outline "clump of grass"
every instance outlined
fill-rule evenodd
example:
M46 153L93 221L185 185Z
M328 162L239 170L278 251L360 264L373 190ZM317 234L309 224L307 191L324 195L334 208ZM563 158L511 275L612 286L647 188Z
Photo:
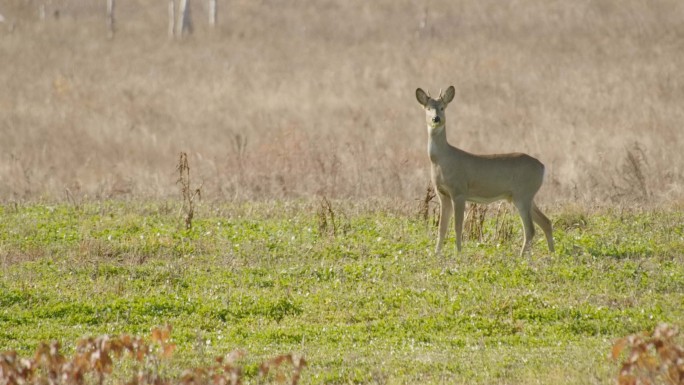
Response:
M554 227L561 230L566 231L574 229L582 229L588 227L589 220L587 215L584 210L578 207L570 207L558 214L556 219L554 223Z

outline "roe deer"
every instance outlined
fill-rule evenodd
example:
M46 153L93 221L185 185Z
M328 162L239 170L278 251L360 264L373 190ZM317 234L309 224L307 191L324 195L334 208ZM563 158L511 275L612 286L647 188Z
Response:
M428 154L432 164L431 171L432 181L438 194L441 208L441 215L439 221L439 236L435 252L440 254L452 213L455 212L456 247L460 253L461 247L465 202L488 203L504 199L513 203L519 212L524 229L524 241L520 255L523 256L530 247L535 232L533 222L538 224L545 234L550 252L554 252L551 222L539 209L533 201L535 195L541 187L544 175L544 165L536 159L526 154L519 153L484 155L475 155L452 146L447 141L445 122L445 107L454 99L455 88L451 86L437 99L433 99L420 88L416 90L416 98L425 109L428 134Z

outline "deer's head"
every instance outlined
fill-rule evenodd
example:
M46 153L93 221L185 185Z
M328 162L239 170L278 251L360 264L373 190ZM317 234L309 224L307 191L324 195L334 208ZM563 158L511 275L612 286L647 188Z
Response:
M455 90L453 86L450 86L443 94L440 89L440 94L438 98L434 99L426 92L419 88L416 91L416 97L418 101L424 108L426 115L426 121L429 129L431 130L443 128L445 123L445 109L449 103L453 100L455 94Z

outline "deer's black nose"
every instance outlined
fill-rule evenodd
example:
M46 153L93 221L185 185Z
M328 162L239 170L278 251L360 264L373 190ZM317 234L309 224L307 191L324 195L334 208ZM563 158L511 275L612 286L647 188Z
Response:
M433 123L439 123L441 120L439 116L436 116L432 118Z

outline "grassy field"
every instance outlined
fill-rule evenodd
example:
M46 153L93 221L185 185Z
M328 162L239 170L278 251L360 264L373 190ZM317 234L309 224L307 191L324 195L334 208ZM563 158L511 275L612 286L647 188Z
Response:
M684 3L680 0L461 0L219 1L219 25L207 27L205 2L193 1L194 34L177 40L167 37L167 1L117 0L116 36L107 39L103 2L72 0L2 0L0 9L0 347L31 356L40 341L60 340L69 353L79 337L104 334L148 335L154 326L172 325L177 350L168 372L209 363L214 356L245 348L246 379L255 384L259 362L281 353L302 353L309 362L302 383L609 384L619 365L606 358L615 339L668 322L681 327L684 314L684 53ZM463 255L455 255L452 230L446 255L434 256L434 205L420 209L429 178L424 115L413 93L418 86L435 94L453 83L457 94L447 113L449 142L472 153L526 152L546 164L546 180L536 199L554 223L557 252L551 256L538 236L532 256L518 257L522 235L517 217L506 209L491 205L482 222L471 219ZM180 153L186 153L192 171L190 187L202 190L192 229L184 229L176 166Z
M617 375L618 364L608 359L612 343L621 336L650 329L662 321L680 325L684 315L684 217L681 208L638 210L587 210L569 206L550 209L556 228L557 254L548 255L543 239L536 238L533 255L521 258L517 254L521 239L519 220L506 210L486 216L480 242L471 233L462 255L454 255L453 234L445 256L434 256L434 227L424 221L417 205L382 201L360 204L334 200L329 206L316 201L200 205L191 230L186 230L178 215L179 203L102 201L98 203L5 205L0 208L0 346L30 356L40 341L60 340L68 353L77 339L87 335L131 333L146 336L153 326L173 325L172 340L178 347L169 371L210 363L213 357L244 348L247 380L254 377L258 363L281 352L303 354L309 363L301 378L305 384L354 383L609 384Z

